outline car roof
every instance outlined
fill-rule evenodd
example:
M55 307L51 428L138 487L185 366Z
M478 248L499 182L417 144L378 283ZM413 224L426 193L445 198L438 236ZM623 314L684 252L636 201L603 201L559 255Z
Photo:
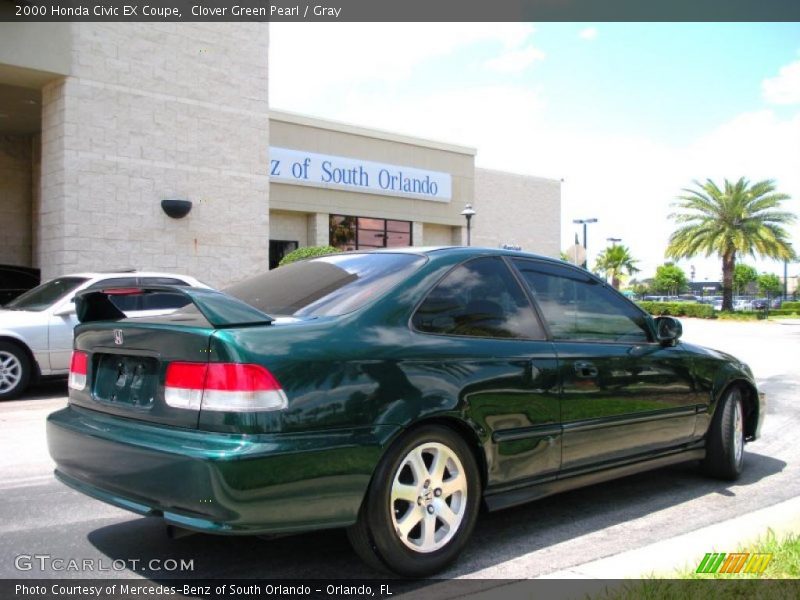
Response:
M424 255L437 254L470 255L479 256L494 255L533 258L556 263L571 265L572 264L553 257L527 252L514 250L510 249L475 246L430 246L416 247L412 247L385 248L366 251L362 250L352 251L355 253L393 253L426 254Z
M118 272L90 272L68 273L58 277L79 277L89 279L121 278L138 277L152 277L175 278L183 280L200 282L196 278L188 275L162 272L140 271L122 271Z

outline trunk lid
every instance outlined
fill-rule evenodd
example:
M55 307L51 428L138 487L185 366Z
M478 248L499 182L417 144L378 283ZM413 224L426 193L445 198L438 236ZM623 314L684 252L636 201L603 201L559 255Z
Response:
M179 427L197 428L200 411L198 402L184 406L171 406L165 399L165 383L170 363L204 363L221 361L209 343L215 331L226 328L270 325L275 320L241 301L216 291L196 288L171 288L164 285L138 289L109 288L101 291L87 291L76 296L76 308L81 324L75 328L74 350L86 354L85 386L81 389L70 387L69 394L71 404L119 416ZM183 295L188 306L176 313L156 317L127 318L110 302L110 297L121 294L141 294L146 293L171 293Z

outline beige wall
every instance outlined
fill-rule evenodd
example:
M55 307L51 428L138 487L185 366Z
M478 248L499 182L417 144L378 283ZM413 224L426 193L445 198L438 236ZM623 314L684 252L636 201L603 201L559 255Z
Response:
M61 25L70 29L70 76L43 87L42 157L39 260L45 277L76 270L130 267L175 271L195 275L218 287L263 270L268 260L268 158L269 130L267 84L268 24L234 23L75 23ZM161 199L182 198L193 201L193 211L181 221L168 218L159 207Z
M299 212L281 211L271 210L269 224L269 239L276 240L293 241L297 241L300 247L309 245L308 241L309 227L309 216L305 213Z
M429 246L447 246L455 244L460 244L460 227L445 226L428 223L423 225L422 245Z
M474 150L466 148L338 123L273 111L270 126L270 144L274 146L444 172L452 174L452 196L449 202L443 202L296 185L273 181L271 185L271 205L272 209L299 210L311 213L340 214L398 219L440 224L459 225L463 219L459 214L466 202L471 202L474 194Z
M558 258L560 250L561 181L486 169L475 169L475 198L474 207L477 213L472 222L472 246L497 247L504 244L521 245L522 250Z
M32 233L31 212L33 189L33 145L31 136L0 136L0 263L23 266L31 266Z

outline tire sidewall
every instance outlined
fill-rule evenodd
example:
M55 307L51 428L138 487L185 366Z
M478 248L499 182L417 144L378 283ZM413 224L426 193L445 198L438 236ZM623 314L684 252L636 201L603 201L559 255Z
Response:
M463 438L448 428L434 425L430 425L411 431L396 442L386 455L376 471L368 496L367 519L373 543L384 563L393 571L401 575L412 577L423 577L438 571L456 559L467 543L475 524L479 510L481 492L480 477L474 456ZM467 502L466 511L458 531L444 547L429 553L416 552L407 547L398 537L394 529L391 512L391 489L395 474L407 454L415 447L428 442L444 443L457 454L467 477Z
M741 391L737 388L732 388L726 396L724 420L724 426L728 435L724 437L728 440L726 451L726 456L730 464L731 471L737 476L741 474L743 468L744 450L744 439L740 440L742 447L742 453L737 461L735 447L736 442L735 413L738 406L742 420L744 422L744 409ZM742 427L742 437L744 437L744 427Z
M28 386L31 378L31 362L24 350L15 344L4 341L0 343L0 351L8 352L14 355L20 363L22 372L20 380L12 390L5 392L0 392L0 401L9 400L16 398L23 393Z

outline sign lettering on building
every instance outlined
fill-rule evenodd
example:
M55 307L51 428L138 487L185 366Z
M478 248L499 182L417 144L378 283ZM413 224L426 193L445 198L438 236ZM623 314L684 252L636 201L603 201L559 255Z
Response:
M452 179L449 173L381 163L346 157L336 156L270 146L270 177L274 182L338 189L368 193L398 196L444 202L450 202L452 191Z

